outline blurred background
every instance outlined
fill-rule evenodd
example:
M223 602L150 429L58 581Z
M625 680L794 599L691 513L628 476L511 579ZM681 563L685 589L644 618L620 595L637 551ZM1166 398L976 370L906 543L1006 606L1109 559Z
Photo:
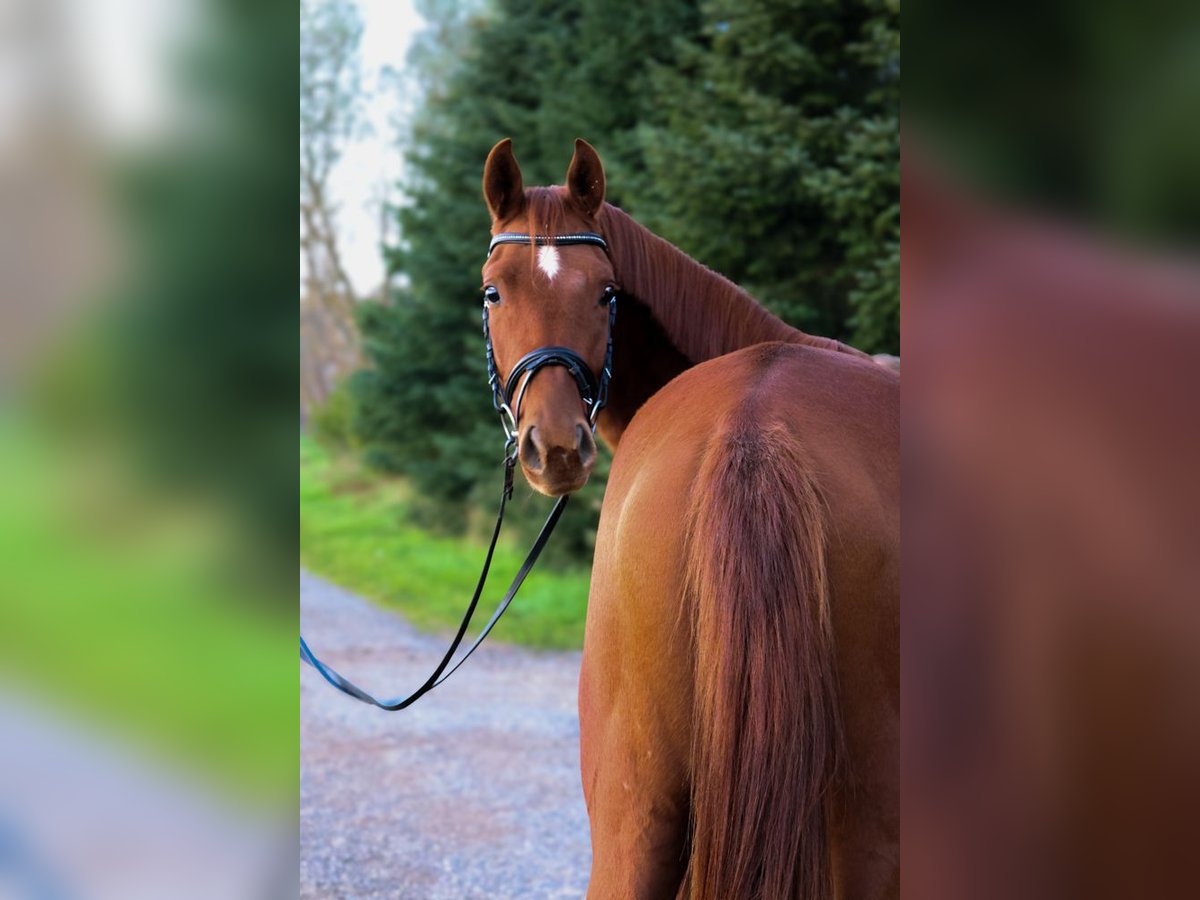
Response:
M296 276L293 262L296 14L291 4L132 0L16 2L0 6L0 735L0 895L7 897L185 897L294 896L297 755L295 467Z
M1200 670L1200 573L1196 541L1200 531L1200 427L1195 396L1200 364L1200 20L1195 3L954 4L933 0L908 7L902 193L904 554L902 626L904 893L923 898L1182 897L1196 893L1193 850L1200 835Z

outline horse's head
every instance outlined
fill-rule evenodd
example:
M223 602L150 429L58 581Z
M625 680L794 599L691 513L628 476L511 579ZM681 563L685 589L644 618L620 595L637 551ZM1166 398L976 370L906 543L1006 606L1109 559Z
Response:
M554 497L576 491L586 483L597 456L592 424L606 383L612 309L616 291L613 268L595 221L603 201L605 180L601 161L592 146L577 140L565 186L526 189L509 139L494 146L484 168L483 191L492 219L493 246L482 269L485 312L502 400L506 401L514 420L518 457L528 482L540 492Z

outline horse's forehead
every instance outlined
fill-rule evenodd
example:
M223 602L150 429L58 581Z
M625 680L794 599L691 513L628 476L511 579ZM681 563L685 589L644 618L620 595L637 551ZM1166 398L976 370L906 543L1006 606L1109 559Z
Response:
M572 254L563 253L560 248L548 246L538 248L537 263L533 273L531 289L541 295L568 301L581 292L586 291L595 277L591 265L585 269Z
M523 291L564 295L588 288L595 279L603 276L603 263L592 258L587 247L546 245L535 247L532 262L528 245L500 245L484 268L485 278L504 281Z

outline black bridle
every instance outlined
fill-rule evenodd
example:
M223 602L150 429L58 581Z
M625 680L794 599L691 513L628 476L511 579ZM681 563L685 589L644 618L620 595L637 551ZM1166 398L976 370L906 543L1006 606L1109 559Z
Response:
M317 658L300 636L301 659L314 667L328 683L351 697L389 711L404 709L451 676L482 643L508 607L545 546L569 499L567 494L557 500L514 579L489 620L466 652L451 666L451 662L467 631L486 583L508 501L512 496L514 472L518 450L518 425L521 402L532 379L542 369L555 365L565 367L575 380L593 432L600 412L606 404L611 371L617 292L610 285L599 301L608 307L608 336L604 363L598 377L581 356L570 348L555 346L537 348L521 357L502 384L495 363L489 320L489 300L484 299L482 319L489 384L505 436L503 488L495 525L476 587L455 635L442 659L422 685L406 697L381 700L354 684ZM607 243L601 235L591 232L547 236L502 232L492 237L487 256L500 244L549 245L595 245L609 253Z
M490 332L489 303L485 298L482 311L489 385L493 393L493 404L500 416L507 440L506 456L514 452L521 401L535 374L544 367L555 365L566 368L574 379L587 412L588 421L594 432L599 413L607 403L608 384L611 378L612 338L615 322L617 292L609 285L599 301L608 307L609 317L606 353L599 377L576 351L562 346L545 346L531 351L520 358L502 384L496 367ZM524 233L502 232L493 237L488 250L488 257L500 244L549 245L553 246L587 244L598 246L608 254L607 242L600 234L585 232L554 236L533 236Z

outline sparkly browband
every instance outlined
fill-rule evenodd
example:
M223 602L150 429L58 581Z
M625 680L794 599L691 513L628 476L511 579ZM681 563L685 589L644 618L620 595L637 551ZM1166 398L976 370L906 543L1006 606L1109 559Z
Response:
M588 244L598 246L608 253L608 244L600 234L592 232L584 232L564 235L548 236L532 236L525 233L503 232L493 236L488 249L489 258L495 248L501 244L546 245L561 245Z

